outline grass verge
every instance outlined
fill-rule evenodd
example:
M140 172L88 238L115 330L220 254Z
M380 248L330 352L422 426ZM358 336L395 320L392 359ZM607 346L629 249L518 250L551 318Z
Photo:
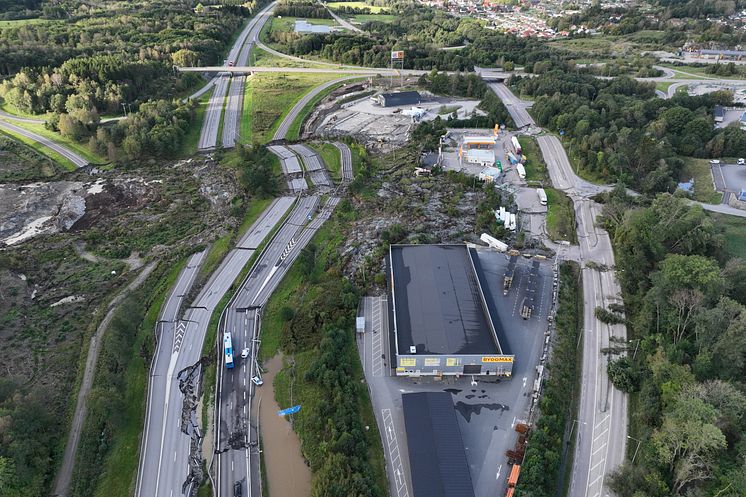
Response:
M292 355L295 365L294 370L285 367L275 378L275 396L280 405L291 405L290 384L292 379L292 404L303 404L303 410L295 418L294 428L300 440L303 454L310 464L314 479L323 477L329 471L327 464L336 452L333 441L341 433L329 433L324 428L331 420L326 421L330 409L335 410L329 403L344 402L305 374L331 353L335 358L333 367L344 368L351 387L347 392L353 394L354 417L364 426L371 427L360 434L364 442L364 464L369 468L380 492L385 494L387 487L383 450L367 389L363 387L364 377L354 341L354 321L358 299L349 283L338 275L339 259L338 248L344 239L344 221L338 213L319 230L273 294L265 308L262 324L262 342L260 350L260 359L272 358L281 348ZM332 343L331 336L336 337L336 344ZM327 338L319 341L321 335Z
M722 194L716 191L714 185L712 177L711 167L707 159L699 159L684 157L684 167L681 178L683 182L693 178L694 184L693 198L698 201L708 203L719 204L722 200Z
M202 128L209 100L214 91L214 87L197 100L197 105L195 110L196 114L193 122L181 145L178 156L187 157L194 155L197 151Z
M103 460L101 477L96 486L95 496L129 495L134 487L139 459L139 451L146 405L146 396L149 364L140 355L143 347L150 347L148 342L155 327L166 296L175 283L180 272L186 264L186 259L182 259L172 269L159 279L148 293L150 302L140 324L137 336L131 348L129 356L129 364L124 373L125 390L122 394L125 411L121 414L124 421L119 430L113 433L110 454Z
M746 260L746 218L724 214L709 212L710 217L715 221L715 225L719 227L722 231L724 240L724 250L732 257L737 257Z
M340 181L342 173L341 166L341 152L332 144L324 142L325 143L315 143L311 145L319 154L323 160L335 180Z
M545 163L540 149L534 137L524 136L517 137L522 148L523 155L528 158L524 165L526 172L526 181L540 181L544 182L548 181L547 167Z
M298 115L289 128L286 137L289 140L297 140L299 137L301 128L305 120L316 106L325 98L335 90L345 83L340 82L329 87L320 92L316 95L303 107Z
M31 139L19 134L5 128L0 128L0 134L22 143L37 152L52 160L65 170L70 171L74 171L78 168L72 162L57 152Z
M577 238L575 226L575 214L572 201L569 197L562 192L552 188L545 188L548 200L547 229L549 235L552 240L561 240L568 241L573 244L577 244Z
M90 162L96 164L101 164L109 162L103 157L93 153L88 149L86 145L72 140L52 131L48 130L43 124L39 123L13 122L13 124L51 140L67 147Z
M253 75L251 88L253 93L250 117L252 142L265 143L271 139L276 129L290 110L310 89L338 76L333 74L301 73L286 74L268 73Z
M556 495L558 488L564 490L569 480L566 476L572 467L572 461L567 457L572 451L577 430L573 430L577 413L577 395L579 391L582 358L581 333L583 318L583 296L579 265L574 262L563 262L560 267L560 281L555 334L548 367L549 375L545 382L539 406L539 417L530 432L519 484L524 495ZM562 456L560 464L548 463L547 454L552 454L556 457Z

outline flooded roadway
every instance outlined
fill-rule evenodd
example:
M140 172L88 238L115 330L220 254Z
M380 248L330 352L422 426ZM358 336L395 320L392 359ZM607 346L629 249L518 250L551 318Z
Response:
M262 456L266 471L265 497L308 497L311 493L311 473L302 456L298 437L292 429L289 419L276 415L280 409L274 397L274 379L276 375L282 368L282 356L278 354L267 362L264 366L266 370L263 376L264 386L259 389L258 395L261 399L259 412L260 418L260 429Z

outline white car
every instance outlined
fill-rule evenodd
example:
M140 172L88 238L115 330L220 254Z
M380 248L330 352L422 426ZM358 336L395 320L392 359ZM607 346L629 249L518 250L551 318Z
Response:
M241 358L246 358L249 356L250 352L249 348L244 348L241 353Z
M737 162L737 165L746 165L746 158L739 158Z
M263 385L263 381L258 375L253 377L252 376L251 380L255 385L259 386Z
M717 159L714 159L710 161L710 164L714 165L718 165L722 162L721 161Z

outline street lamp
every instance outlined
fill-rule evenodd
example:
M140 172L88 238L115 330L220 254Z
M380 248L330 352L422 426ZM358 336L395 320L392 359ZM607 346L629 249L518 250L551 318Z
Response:
M634 361L639 345L640 341L639 337L638 339L629 340L628 343L633 343L631 342L636 341L636 344L635 349L633 355L633 361Z
M569 444L569 440L572 439L572 436L575 424L578 423L583 425L587 425L587 422L583 422L578 420L579 419L574 419L573 422L571 429L571 430L568 441Z
M633 455L633 458L631 462L633 465L641 443L641 440L635 438L628 435L627 434L627 438L633 440L637 442L637 446L635 451Z

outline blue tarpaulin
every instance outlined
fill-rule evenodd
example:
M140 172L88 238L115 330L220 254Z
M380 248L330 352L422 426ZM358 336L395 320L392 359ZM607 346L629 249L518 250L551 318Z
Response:
M278 411L278 416L283 416L297 413L301 409L301 405L298 405Z

